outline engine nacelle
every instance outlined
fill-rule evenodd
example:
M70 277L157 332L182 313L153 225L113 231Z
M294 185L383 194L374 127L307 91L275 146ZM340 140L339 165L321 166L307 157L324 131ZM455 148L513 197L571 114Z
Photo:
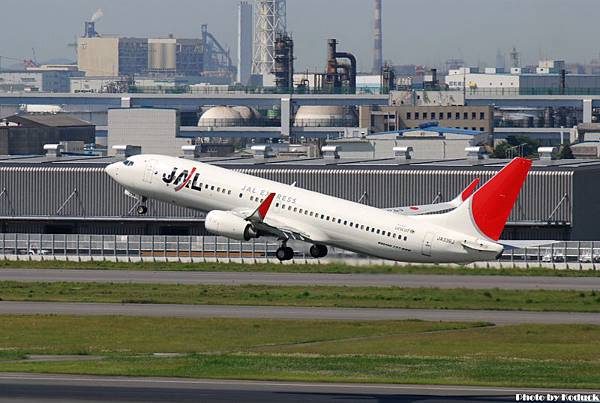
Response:
M226 211L214 210L208 213L205 220L205 228L210 232L214 234L242 241L247 241L253 238L258 238L258 234L251 223L236 215Z

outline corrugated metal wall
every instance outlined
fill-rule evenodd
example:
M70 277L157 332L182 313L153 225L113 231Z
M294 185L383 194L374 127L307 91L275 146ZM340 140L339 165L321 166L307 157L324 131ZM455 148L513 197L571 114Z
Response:
M103 168L64 167L0 167L0 192L5 191L0 198L0 216L26 216L113 217L136 216L135 211L130 212L137 202L124 194L123 188L106 175ZM149 211L148 215L158 217L199 217L204 216L200 212L152 200L148 202ZM67 201L66 205L59 211L60 207Z
M113 217L136 216L135 212L130 213L136 201L124 195L122 188L105 174L102 168L68 167L0 167L0 191L5 190L0 196L0 216L28 216ZM390 207L417 204L431 203L439 195L440 200L448 200L454 197L476 176L485 181L493 175L495 171L443 170L366 170L344 169L241 169L238 171L286 183L298 182L296 186L356 201L366 192L365 202L376 207ZM523 189L517 206L514 210L509 221L547 221L565 194L569 197L560 205L552 217L552 221L572 222L572 202L577 197L573 193L573 171L532 171ZM149 201L149 217L200 218L202 213L156 201ZM56 213L70 196L69 200L61 211Z
M378 207L390 207L432 203L438 196L443 200L453 199L472 180L477 177L485 181L494 175L495 171L443 170L376 170L262 169L242 169L241 172L287 183L297 182L297 186L356 201L366 192L369 204ZM573 178L573 171L531 171L521 194L517 207L513 211L509 220L513 222L524 221L547 221L553 211L559 204L564 194L568 194L568 199L561 204L552 217L552 221L572 222Z

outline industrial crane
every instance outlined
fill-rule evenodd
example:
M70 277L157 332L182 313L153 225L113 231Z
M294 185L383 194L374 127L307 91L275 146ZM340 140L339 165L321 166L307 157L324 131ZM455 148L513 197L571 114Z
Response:
M17 61L21 63L24 63L24 59L20 58L15 58L7 56L1 55L0 56L0 72L2 69L2 60L4 59L8 60Z
M0 55L0 72L2 69L2 61L3 59L15 61L19 62L25 67L38 67L39 65L36 60L35 51L32 47L33 55L33 59L17 58L7 56L3 55Z

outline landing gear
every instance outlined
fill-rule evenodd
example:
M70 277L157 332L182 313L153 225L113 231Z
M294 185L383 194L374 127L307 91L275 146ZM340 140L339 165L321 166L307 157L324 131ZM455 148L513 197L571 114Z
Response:
M287 246L285 242L283 242L281 247L279 247L276 251L276 256L280 261L284 261L291 260L294 256L294 252L292 248Z
M139 215L144 215L148 212L148 208L146 205L147 199L148 201L147 197L143 196L142 195L139 199L139 204L136 210Z
M327 247L325 245L315 244L310 247L310 255L314 258L319 258L323 257L327 255L328 251Z

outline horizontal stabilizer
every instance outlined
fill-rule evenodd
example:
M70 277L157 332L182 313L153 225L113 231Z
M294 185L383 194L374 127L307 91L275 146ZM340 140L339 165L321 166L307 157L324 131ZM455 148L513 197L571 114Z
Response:
M403 207L386 208L385 211L388 211L403 215L421 215L438 213L455 209L470 197L479 183L480 179L476 178L460 193L452 200L448 202L436 203L424 205L418 205Z
M543 247L558 243L560 241L548 240L500 240L497 242L503 246L505 250L518 249L530 248Z

